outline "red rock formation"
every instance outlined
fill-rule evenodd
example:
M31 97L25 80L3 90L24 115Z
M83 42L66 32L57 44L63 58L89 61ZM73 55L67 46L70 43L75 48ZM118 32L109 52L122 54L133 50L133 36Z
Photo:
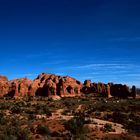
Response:
M9 81L8 80L5 76L0 76L0 96L6 96L17 97L29 95L34 96L45 96L50 97L54 99L58 99L60 97L77 96L81 95L81 92L85 93L83 94L94 93L98 93L99 95L108 97L115 96L123 98L127 98L128 96L132 96L134 99L136 95L136 87L133 87L131 93L129 88L127 85L115 84L111 83L107 84L101 83L92 83L91 80L85 80L84 84L83 84L79 81L71 77L65 76L63 77L52 74L41 73L34 81L33 79L33 81L26 78L22 78Z
M85 79L84 84L86 87L91 87L92 82L90 81L92 80L86 80Z
M97 92L101 94L105 94L106 92L106 85L103 83L98 83L97 86Z
M8 82L9 89L7 95L11 96L12 97L20 96L24 96L29 94L29 87L31 86L32 82L33 81L26 78L19 78L21 79L16 79Z
M126 98L130 96L130 90L128 86L127 85L117 84L112 84L110 87L110 91L112 96L123 98Z
M7 92L8 94L9 89L9 85L8 82L0 81L0 97L4 96Z
M112 97L110 91L110 86L111 85L107 84L107 94L108 98L111 98Z
M5 76L0 75L0 81L8 81L8 78Z
M11 97L18 96L19 95L18 92L18 81L16 80L12 81L10 81L9 84L9 90L7 95Z
M137 92L136 86L133 85L132 88L131 95L135 100Z
M62 97L69 96L76 96L80 94L80 90L82 85L82 83L81 83L75 79L67 76L63 77L54 75L55 74L46 74L44 73L40 75L36 78L38 79L35 79L33 83L37 80L38 80L40 85L39 85L38 89L37 89L35 94L37 95L46 96L56 96L58 95Z

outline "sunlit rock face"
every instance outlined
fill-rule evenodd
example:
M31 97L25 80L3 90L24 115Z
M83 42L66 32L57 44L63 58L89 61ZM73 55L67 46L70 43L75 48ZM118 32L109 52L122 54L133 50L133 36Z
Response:
M6 94L7 92L8 94L9 87L8 80L9 79L5 76L0 75L0 97Z
M0 75L0 81L8 81L8 78L5 76Z
M39 81L39 88L36 90L35 95L40 96L59 96L63 97L68 96L76 96L80 95L80 90L82 86L82 83L79 81L73 78L67 76L63 77L52 74L46 74L44 73L40 75L33 81L33 83L37 81Z
M26 78L22 78L9 81L8 80L6 77L2 76L0 78L0 95L3 96L8 96L12 97L29 95L34 96L43 96L52 97L54 98L60 96L60 97L71 96L78 96L81 94L80 90L82 86L82 83L79 81L73 78L67 76L63 77L52 74L41 73L34 81L33 79L33 81Z
M0 96L21 97L29 95L32 96L41 96L50 97L54 99L58 99L60 97L68 97L79 96L82 94L97 93L98 95L110 98L113 97L128 98L126 97L132 96L134 99L136 95L136 88L134 85L131 92L129 88L127 85L117 84L110 83L106 84L100 82L98 83L92 83L92 81L90 80L85 80L85 82L83 83L71 77L67 76L58 76L54 74L50 74L42 73L36 79L32 80L31 80L27 78L22 78L9 81L8 82L8 78L4 76L0 76Z

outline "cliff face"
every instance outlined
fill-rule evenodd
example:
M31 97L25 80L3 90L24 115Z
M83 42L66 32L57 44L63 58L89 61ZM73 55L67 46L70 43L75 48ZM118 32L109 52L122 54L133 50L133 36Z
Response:
M5 76L0 76L0 96L21 97L26 96L24 95L38 96L57 97L63 97L80 96L82 92L83 93L85 94L94 93L99 93L99 95L109 97L116 96L124 98L131 96L135 98L136 95L135 90L130 91L129 87L127 85L115 84L109 83L111 84L97 83L93 83L89 80L85 80L85 82L83 83L73 78L67 76L61 77L63 76L59 76L52 74L41 73L35 80L30 80L26 78L22 78L9 81L8 80Z
M63 97L70 96L78 96L81 94L80 90L82 87L83 86L81 82L73 78L67 76L63 77L54 75L55 74L50 74L42 73L34 80L33 81L26 78L22 78L9 81L8 81L6 77L4 79L4 76L0 76L0 95L3 96L12 96L10 97L19 96L31 95L34 96L59 96Z
M0 97L6 94L7 92L8 94L9 86L9 85L7 77L3 76L0 76Z

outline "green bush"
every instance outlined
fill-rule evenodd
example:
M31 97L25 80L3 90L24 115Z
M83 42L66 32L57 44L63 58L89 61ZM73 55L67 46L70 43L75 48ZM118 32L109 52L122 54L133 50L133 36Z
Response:
M51 135L51 131L50 130L47 126L43 125L38 125L36 129L36 133L43 135Z
M2 110L9 109L12 104L11 102L1 102L0 105L0 109Z
M78 103L78 100L75 98L69 97L65 97L61 99L62 103L66 106L68 107L73 106Z
M4 114L0 113L0 125L5 125L7 122L6 117L5 119Z
M108 113L104 115L103 118L104 120L108 120L112 119L112 114L108 114Z
M34 120L36 118L34 114L29 114L28 116L28 120Z
M105 132L111 132L115 130L113 129L111 124L106 123L103 128L100 129Z
M0 139L3 140L15 140L13 139L18 140L29 140L29 136L28 138L29 133L28 129L21 129L20 126L16 126L8 125L4 127L2 131L3 131L4 136L2 135L0 135Z
M132 120L127 122L125 125L126 129L127 129L131 132L136 133L134 134L139 134L140 137L140 117L139 116L135 116L135 118L134 116Z
M17 105L13 105L15 106L11 107L10 111L13 113L17 113L15 114L21 113L21 107Z
M124 124L126 124L128 119L128 115L124 113L118 112L113 112L112 118L114 122Z
M82 132L83 126L85 123L85 119L84 115L81 114L81 115L76 116L70 120L65 122L64 124L65 128L71 132L71 133L76 135L77 134L83 133Z
M35 108L36 112L35 110L36 114L45 114L49 116L53 115L52 114L50 110L46 105L42 105L40 104L39 106L39 104L35 107L36 109Z

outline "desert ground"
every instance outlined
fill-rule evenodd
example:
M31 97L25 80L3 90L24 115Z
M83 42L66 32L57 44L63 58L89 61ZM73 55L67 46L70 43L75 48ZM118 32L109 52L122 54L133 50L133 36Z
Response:
M85 95L84 94L78 97L64 97L58 100L53 100L47 97L34 97L28 96L16 99L7 97L1 97L0 102L0 139L3 140L57 140L140 140L140 98L132 99L133 98L125 99L113 98L107 99L109 98L98 97L93 93Z

